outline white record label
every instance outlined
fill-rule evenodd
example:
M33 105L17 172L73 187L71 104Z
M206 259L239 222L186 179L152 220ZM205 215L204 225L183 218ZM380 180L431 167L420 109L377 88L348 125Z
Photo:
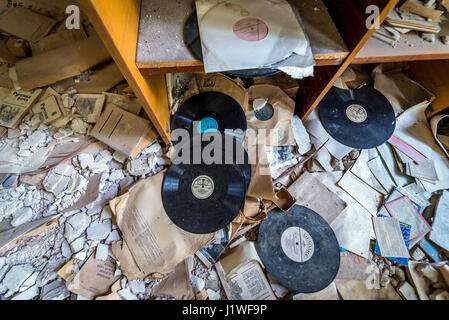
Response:
M347 108L346 113L347 117L352 121L356 123L360 123L364 122L367 118L368 116L367 112L363 106L356 104L352 104L354 105L351 105Z
M287 257L296 262L302 263L307 261L313 257L314 251L314 243L312 238L308 232L301 228L297 227L290 227L284 231L281 237L281 246L283 250Z
M200 176L198 176L192 183L191 189L194 196L199 199L202 200L209 198L212 194L214 190L214 183L212 179L208 176L204 175Z

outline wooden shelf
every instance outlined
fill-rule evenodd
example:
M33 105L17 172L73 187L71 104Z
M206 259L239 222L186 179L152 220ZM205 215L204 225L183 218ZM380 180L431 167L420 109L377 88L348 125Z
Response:
M352 62L353 64L372 63L394 62L407 61L432 60L445 59L449 59L449 45L444 45L440 39L440 35L449 35L449 20L443 20L441 27L441 31L436 40L435 43L430 43L422 39L417 32L411 32L401 36L397 46L394 48L390 45L375 38L370 39ZM445 19L449 18L447 14Z
M195 8L195 0L180 0L176 1L156 0L142 0L141 15L136 60L136 64L144 75L175 72L200 72L204 71L202 62L194 58L184 42L183 31L186 20ZM318 66L327 65L340 65L349 54L348 50L322 0L290 0L291 5L296 8L302 20L305 31L310 40L313 54Z

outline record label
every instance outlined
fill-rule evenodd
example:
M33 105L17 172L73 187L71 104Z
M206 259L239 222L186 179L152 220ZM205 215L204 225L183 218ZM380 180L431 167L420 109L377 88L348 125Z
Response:
M214 189L214 183L212 179L208 176L204 175L201 175L194 180L192 184L192 188L191 188L193 195L197 198L202 200L205 199L209 198L213 193Z
M346 111L346 114L349 119L354 122L359 123L365 122L368 116L366 109L360 105L356 104L353 104L348 107Z
M237 21L233 26L233 31L236 36L240 39L246 41L254 42L262 40L266 38L268 34L268 26L261 20L256 18L250 17L246 17Z
M281 245L284 252L290 259L296 262L305 262L309 260L313 255L314 251L314 243L312 238L308 232L301 228L297 227L290 227L283 232L281 239Z

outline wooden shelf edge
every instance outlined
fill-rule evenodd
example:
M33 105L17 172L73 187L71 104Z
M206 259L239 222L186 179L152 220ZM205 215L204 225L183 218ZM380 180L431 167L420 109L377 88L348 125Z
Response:
M380 57L360 58L355 58L351 64L375 64L379 63L400 62L425 61L432 60L444 60L449 59L449 52L444 54L437 54L415 55L391 56Z

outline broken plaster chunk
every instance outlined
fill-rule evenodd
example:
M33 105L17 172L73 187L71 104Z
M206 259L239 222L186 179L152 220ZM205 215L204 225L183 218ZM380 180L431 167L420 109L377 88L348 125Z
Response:
M81 260L81 261L85 260L87 256L86 252L82 251L78 252L78 253L74 255L74 259Z
M54 281L49 284L47 284L42 288L40 296L41 300L63 300L70 296L70 292L67 289L65 283L66 282L61 279L59 279Z
M105 261L108 259L109 247L108 245L102 244L98 244L97 248L96 249L95 259L98 260Z
M20 287L25 281L28 277L30 277L33 272L33 268L29 265L18 265L11 267L11 268L5 276L4 280L4 283L8 289L14 293L18 291Z
M196 294L202 291L205 287L205 281L202 279L192 274L191 276L191 280L192 286L194 290L195 295Z
M120 235L118 231L119 230L113 230L108 236L106 240L105 239L105 244L110 244L115 241L120 241L121 239Z
M19 226L23 224L31 221L33 217L33 212L31 208L27 207L23 207L16 211L13 215L13 221L12 219L11 225L15 227Z
M130 290L126 289L122 289L117 292L120 296L126 300L138 300L138 299Z
M82 169L86 169L88 166L94 162L94 157L89 153L78 154L78 159L80 166Z
M75 132L81 134L86 134L89 129L91 126L87 123L83 121L83 120L79 118L76 118L72 120L71 129Z
M65 225L65 236L68 242L70 243L75 239L79 237L88 227L91 222L90 216L83 212L79 212L67 218Z
M35 149L41 146L45 143L47 138L46 134L42 131L36 131L30 135L27 139L20 144L19 148L22 149L28 149L32 148Z
M114 170L109 176L108 180L111 181L115 181L124 179L125 177L122 170Z
M103 223L99 222L99 221L92 223L88 229L87 230L87 235L90 240L103 240L107 238L111 231L111 220L107 220Z
M61 246L61 254L66 258L70 258L72 255L72 251L70 247L70 246L66 240L63 240Z
M31 300L36 297L39 293L39 289L37 285L33 285L33 286L22 292L13 297L11 300L17 300L21 301L26 300Z
M210 301L211 300L221 300L221 295L219 291L215 291L210 289L207 289L206 291L208 295Z
M128 282L128 285L131 292L135 295L144 294L146 289L145 284L145 282L140 279L136 280L133 280Z
M91 172L95 174L104 172L108 172L109 171L109 167L106 163L100 162L93 162L89 164L88 167Z
M82 250L83 250L84 246L86 242L85 238L84 237L80 237L74 241L70 244L71 249L73 253L77 253Z
M21 149L23 150L19 150L17 153L18 156L23 157L27 157L31 156L32 152L29 150Z

